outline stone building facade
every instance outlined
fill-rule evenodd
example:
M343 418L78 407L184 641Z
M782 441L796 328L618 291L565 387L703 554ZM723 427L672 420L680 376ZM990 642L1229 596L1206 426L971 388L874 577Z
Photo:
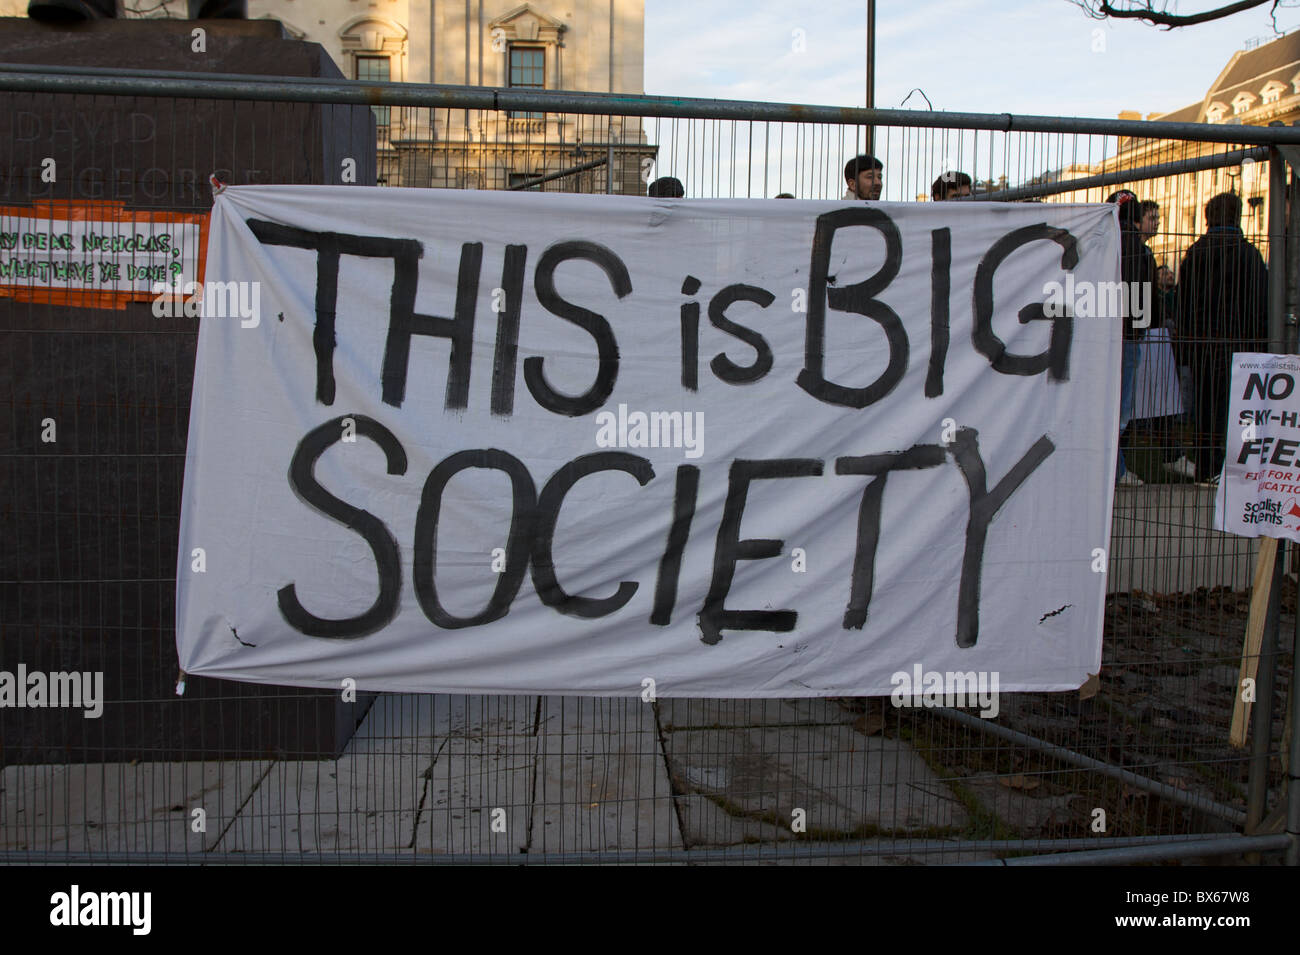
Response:
M361 80L636 94L644 93L644 0L423 0L250 0L250 17L278 18L293 35L321 43L348 76ZM644 194L643 159L655 157L639 120L565 114L376 107L380 184L425 187L505 189L577 168L541 186L547 190Z
M249 0L249 19L279 19L291 37L319 43L347 77L363 81L424 83L491 88L513 87L639 95L644 93L644 0L368 0ZM507 189L547 176L557 177L537 187L547 190L645 195L647 171L658 153L639 118L417 108L375 107L379 184L394 186ZM184 17L184 0L126 2L126 15Z
M1049 202L1099 202L1116 189L1129 187L1143 200L1150 199L1160 204L1160 230L1149 242L1158 262L1176 270L1189 243L1205 232L1204 207L1209 198L1221 192L1236 192L1243 200L1242 228L1248 238L1266 252L1268 213L1268 163L1247 164L1136 181L1051 196ZM1244 125L1292 124L1300 119L1300 31L1234 53L1200 101L1167 113L1150 113L1145 118L1157 121ZM1072 165L1055 173L1052 178L1069 179L1187 159L1239 149L1231 145L1128 137L1120 138L1116 154L1098 163ZM1137 111L1120 112L1120 119L1143 119Z

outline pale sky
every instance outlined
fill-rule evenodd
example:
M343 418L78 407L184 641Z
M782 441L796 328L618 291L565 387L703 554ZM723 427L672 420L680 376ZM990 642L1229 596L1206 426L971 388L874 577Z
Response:
M1203 25L1167 30L1138 23L1094 21L1067 0L877 0L876 107L897 109L914 88L921 88L936 110L1114 118L1121 110L1164 113L1200 101L1231 56L1253 38L1275 36L1266 7ZM647 94L861 107L865 102L865 0L831 0L793 5L787 0L645 0L645 84ZM653 174L682 178L689 196L771 196L786 190L801 198L838 198L843 192L842 164L859 150L854 128L664 121L648 130L661 149ZM909 200L928 193L931 180L946 169L961 169L980 179L1006 175L1012 184L1073 163L1093 164L1116 149L1115 138L1096 136L1014 136L881 128L874 151L886 164L884 200ZM1300 8L1279 9L1277 26L1282 32L1300 26ZM1182 0L1181 13L1196 12L1225 0ZM925 99L913 93L905 108L926 110Z
M897 107L913 87L921 87L937 110L1031 113L1112 118L1122 109L1166 112L1199 100L1230 56L1250 39L1273 33L1267 6L1207 24L1167 31L1140 23L1092 21L1067 0L877 0L877 107ZM857 106L865 103L865 0L827 0L793 5L789 0L645 0L646 92L652 94ZM1300 26L1300 9L1286 8L1278 12L1278 26L1284 30ZM1195 12L1218 3L1183 0L1181 12ZM924 100L914 94L907 108L926 109ZM804 50L796 52L797 29L803 31Z

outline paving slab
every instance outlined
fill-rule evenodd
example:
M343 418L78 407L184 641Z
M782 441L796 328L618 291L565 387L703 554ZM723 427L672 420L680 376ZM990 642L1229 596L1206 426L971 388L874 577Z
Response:
M736 814L735 808L722 797L694 792L683 792L676 797L675 801L686 843L691 848L711 848L750 844L769 845L800 838L788 829L773 823Z
M666 731L728 727L771 726L781 724L836 724L850 722L857 717L829 698L793 698L788 699L660 699L656 704L660 726Z
M669 848L679 848L683 845L652 706L637 698L623 699L564 697L544 697L538 735L538 768L529 852Z
M807 837L866 837L881 833L960 830L968 822L965 807L908 743L887 737L866 737L844 725L829 724L672 731L664 731L669 770L679 793L689 846L725 845L773 836L772 827L754 831L753 822L792 831L799 809Z
M13 765L0 771L0 850L83 852L201 852L214 846L249 792L271 765L266 761L229 761L225 762L119 763L76 765ZM205 832L193 832L194 810L203 808Z
M427 770L413 846L417 852L472 854L522 852L528 846L528 831L537 758L536 725L538 702L533 696L500 697L438 697L430 715L429 732L439 745Z
M282 761L273 763L252 790L216 846L219 851L320 852L391 851L410 847L427 761L414 756L375 755L343 756L336 761Z
M379 694L344 749L343 755L423 755L430 761L440 742L433 735L434 718L439 698L422 694Z
M1217 488L1193 484L1147 484L1140 487L1116 488L1111 525L1107 593L1126 592L1135 589L1150 593L1192 593L1199 587L1227 586L1231 589L1249 588L1260 539L1239 537L1212 529Z
M434 736L437 708L448 709L448 699L418 694L382 694L374 701L338 761L280 761L248 792L246 803L219 845L223 851L391 851L410 848L415 829L418 810L425 789L425 773L442 741Z
M427 755L431 760L450 737L471 739L485 736L531 734L535 727L537 698L533 696L458 696L419 694L381 694L374 702L345 749L345 756L369 753L407 755Z

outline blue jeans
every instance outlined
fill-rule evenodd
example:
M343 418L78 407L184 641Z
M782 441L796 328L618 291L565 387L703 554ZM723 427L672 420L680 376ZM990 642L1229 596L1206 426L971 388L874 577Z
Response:
M1119 430L1121 436L1134 415L1136 373L1140 355L1138 343L1125 341L1122 346L1121 403L1119 423ZM1119 448L1117 454L1116 480L1124 476L1126 469L1123 451Z

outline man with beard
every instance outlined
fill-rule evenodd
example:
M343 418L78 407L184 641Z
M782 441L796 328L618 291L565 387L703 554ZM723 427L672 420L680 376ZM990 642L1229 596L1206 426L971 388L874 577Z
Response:
M883 163L870 154L862 154L849 160L844 171L849 197L865 200L878 200L882 194L883 184Z

